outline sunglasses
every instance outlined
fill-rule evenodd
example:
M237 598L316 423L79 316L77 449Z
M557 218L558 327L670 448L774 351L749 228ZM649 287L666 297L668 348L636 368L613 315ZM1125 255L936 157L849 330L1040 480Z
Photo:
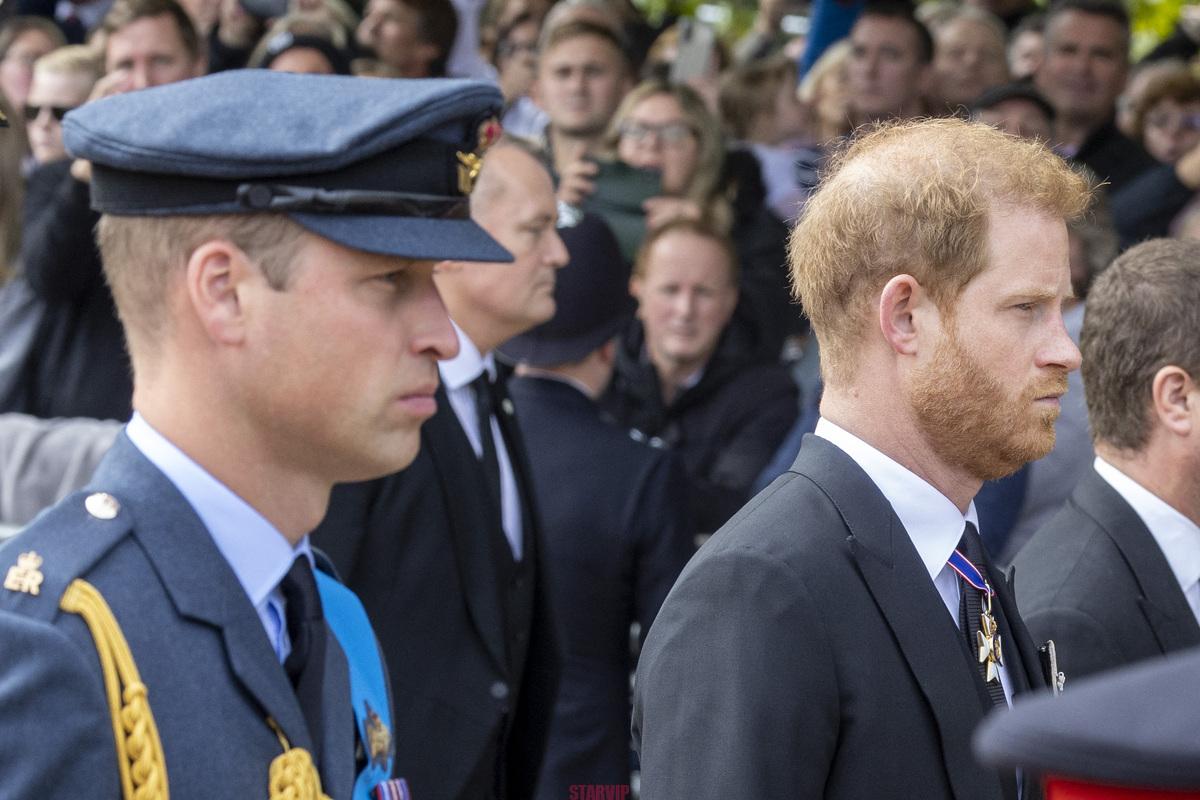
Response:
M62 122L66 113L74 109L74 107L42 106L26 104L24 108L24 117L27 122L33 122L38 118L43 110L49 111L56 121Z

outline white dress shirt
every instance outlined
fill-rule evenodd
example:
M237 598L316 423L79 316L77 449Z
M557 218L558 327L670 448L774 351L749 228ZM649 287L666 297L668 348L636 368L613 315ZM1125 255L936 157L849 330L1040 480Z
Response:
M486 370L493 379L496 374L495 362L492 354L483 355L462 329L452 321L460 345L459 354L455 358L439 362L439 371L451 405L477 457L483 458L483 446L476 407L475 395L471 383ZM522 524L520 500L514 470L495 416L491 420L491 428L500 470L502 526L515 560L522 559Z
M1164 501L1102 458L1096 457L1094 467L1097 473L1130 505L1152 535L1165 557L1196 618L1200 622L1200 539L1200 527Z
M874 447L828 420L821 417L814 432L842 450L860 466L885 497L903 525L956 627L959 623L960 578L946 563L960 542L967 521L979 528L978 514L972 501L965 515L944 495L933 486ZM1012 685L1005 665L1000 666L1000 677L1006 698L1011 705Z
M285 602L279 583L290 569L296 557L302 554L312 560L310 545L306 536L295 549L283 535L254 508L211 475L158 432L140 414L135 413L125 432L136 448L172 482L196 512L239 581L257 612L272 646L281 663L291 650L286 626Z

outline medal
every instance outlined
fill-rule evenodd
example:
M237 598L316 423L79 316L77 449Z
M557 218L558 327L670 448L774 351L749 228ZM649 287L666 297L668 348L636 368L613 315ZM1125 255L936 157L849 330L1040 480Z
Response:
M977 631L978 651L978 662L986 665L986 682L999 679L999 667L1003 665L1001 639L995 619L992 613L992 598L994 593L990 591L985 592L986 605L981 612L981 630Z

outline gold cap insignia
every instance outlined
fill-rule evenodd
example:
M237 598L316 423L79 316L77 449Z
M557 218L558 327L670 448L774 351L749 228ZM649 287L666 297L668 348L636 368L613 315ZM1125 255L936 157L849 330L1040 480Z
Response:
M9 126L9 123L7 118L3 111L0 111L0 128L5 128Z
M457 152L458 167L458 188L463 195L468 195L472 192L482 166L482 158L487 149L493 145L502 136L502 128L497 117L490 117L481 124L478 131L478 145L473 153Z
M5 589L12 591L26 593L36 596L40 593L40 586L45 578L39 568L43 563L43 559L35 552L31 551L18 555L17 564L9 568L3 585Z
M116 517L120 510L120 504L112 495L101 492L90 494L84 501L86 511L93 517L103 520L110 520Z
M392 750L392 744L390 732L377 713L373 710L368 701L364 700L364 704L366 712L366 732L370 754L371 764L385 769Z

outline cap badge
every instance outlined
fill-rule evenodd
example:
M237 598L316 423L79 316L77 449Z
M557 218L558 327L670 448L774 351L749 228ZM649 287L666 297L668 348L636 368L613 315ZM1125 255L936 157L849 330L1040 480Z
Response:
M87 511L92 517L103 520L110 520L115 518L120 510L120 504L113 496L107 493L99 492L90 495L86 498L84 504Z
M3 111L0 111L0 128L5 128L9 127L9 123L7 118Z
M44 577L40 570L43 560L36 552L31 551L18 555L17 564L9 568L4 583L4 588L11 591L30 594L35 596L39 594Z
M390 732L377 713L371 708L370 703L364 700L364 704L366 711L366 734L368 741L368 747L372 764L385 769L392 750L392 744Z
M458 165L458 190L465 195L469 195L472 191L482 166L482 159L477 153L464 153L460 151L457 153Z

